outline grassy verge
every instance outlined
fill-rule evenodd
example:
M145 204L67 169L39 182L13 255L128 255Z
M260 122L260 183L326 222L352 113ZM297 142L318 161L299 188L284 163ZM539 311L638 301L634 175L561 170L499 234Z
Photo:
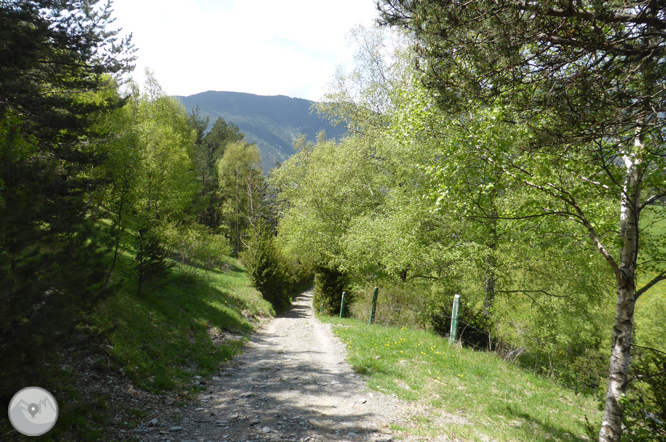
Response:
M249 318L273 315L272 307L257 291L251 288L244 270L231 260L224 270L200 270L194 273L186 266L176 267L164 281L150 287L139 297L133 284L128 284L115 296L99 307L91 322L92 332L104 334L108 352L111 357L140 388L155 392L186 388L193 375L207 375L216 371L219 365L239 351L242 344L241 337L253 329Z
M447 340L426 331L365 324L357 320L321 317L322 321L334 324L334 332L347 344L349 360L357 372L363 374L372 389L394 394L407 401L421 401L429 410L427 414L414 420L409 428L394 428L425 437L444 435L464 441L487 441L491 438L497 441L579 441L588 440L585 436L585 418L595 423L602 417L593 398L575 394L550 380L536 376L489 353L476 352L448 344Z
M194 376L213 374L241 348L245 335L251 331L256 318L271 316L274 310L250 284L244 271L235 260L230 260L221 269L207 270L178 265L164 280L150 283L139 297L133 274L133 258L128 254L120 257L115 274L117 289L113 295L103 301L88 316L78 318L71 334L39 358L49 363L41 366L35 375L14 385L13 392L28 385L39 385L54 393L60 407L58 422L52 430L36 440L49 441L97 440L108 437L106 427L119 424L113 416L122 415L128 429L132 428L132 416L142 418L145 413L138 404L135 410L119 409L106 394L95 394L85 391L85 381L81 382L92 371L111 374L121 380L125 374L140 388L156 393L168 392L184 401L197 389ZM5 413L0 419L0 440L22 441L30 439L13 431Z

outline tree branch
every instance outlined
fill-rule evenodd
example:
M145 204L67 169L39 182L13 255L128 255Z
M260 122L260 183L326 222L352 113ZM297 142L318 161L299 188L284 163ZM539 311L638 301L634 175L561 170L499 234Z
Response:
M636 300L643 294L659 282L663 280L666 280L666 270L658 275L649 282L639 290L638 289L635 293L634 298Z

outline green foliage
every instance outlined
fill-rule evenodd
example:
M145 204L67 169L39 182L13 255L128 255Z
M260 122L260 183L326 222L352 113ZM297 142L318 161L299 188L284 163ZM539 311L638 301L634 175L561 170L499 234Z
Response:
M133 235L140 291L146 281L164 276L169 266L165 231L193 222L187 214L198 188L190 153L197 138L197 131L190 129L190 124L183 108L177 101L165 95L152 73L147 72L146 86L141 93L136 85L131 84L132 96L127 105L108 118L105 123L116 135L101 146L108 155L108 161L95 172L108 182L99 198L113 224L108 234L114 243L113 263L107 275L107 282L111 278L123 241L128 234Z
M167 252L163 245L161 240L155 230L147 227L139 227L136 237L136 253L135 257L136 265L136 274L138 278L138 295L141 296L141 292L144 285L147 281L158 279L165 276L173 264L167 261Z
M297 256L308 264L343 268L347 263L345 259L344 244L345 235L356 217L373 211L384 197L383 186L387 177L379 173L381 162L372 143L359 137L351 137L343 140L340 144L320 138L316 145L306 143L304 137L296 143L300 151L271 174L270 183L277 192L277 198L281 206L281 218L278 238L285 252Z
M512 180L527 197L522 204L512 207L506 217L540 220L548 216L561 217L589 236L588 245L571 249L570 254L585 254L593 247L600 252L613 274L607 273L609 281L615 283L617 296L605 411L598 440L620 442L625 395L628 381L636 301L666 276L663 240L638 232L643 210L666 195L663 131L666 125L662 79L666 70L666 22L653 7L640 2L620 3L610 1L570 4L562 8L549 2L535 3L479 1L471 5L456 2L384 0L379 5L384 22L408 30L417 41L415 48L423 67L422 79L433 101L442 113L455 112L455 124L461 129L450 144L455 153L457 146ZM653 272L656 276L641 288L636 288L637 271ZM450 183L445 179L440 190L444 195ZM512 133L520 136L511 140Z
M265 179L262 173L260 165L261 160L258 148L254 145L242 142L228 144L224 154L218 163L219 188L218 192L221 203L218 210L227 235L230 239L233 251L237 256L243 248L247 228L263 216L263 202L265 194Z
M284 258L280 253L275 244L275 236L271 229L263 222L259 222L252 230L247 247L241 254L241 259L247 270L253 286L260 291L263 297L277 309L283 308L289 304L289 296L292 283Z
M633 360L631 373L633 384L625 397L625 414L623 422L626 428L622 441L641 442L666 442L666 353L650 348L638 346L634 348Z
M243 141L244 136L233 123L228 123L222 118L217 119L208 133L204 133L209 123L209 117L203 118L199 116L199 107L189 115L189 127L196 132L197 138L192 150L192 160L196 167L197 175L200 186L200 190L196 196L195 208L199 222L213 229L217 229L221 221L219 212L217 208L220 203L218 170L217 165L223 156L228 144Z
M126 373L136 384L151 391L177 390L186 393L191 389L192 374L209 375L217 372L219 366L239 351L242 345L242 337L252 329L252 323L245 317L270 316L274 310L250 285L245 273L234 260L227 261L226 271L222 269L190 271L184 266L174 269L160 287L148 286L141 297L137 298L135 289L129 284L102 304L97 311L91 326L96 333L101 333L113 348L110 353L115 368L124 367ZM131 271L132 264L128 256L121 257L121 271Z
M176 262L182 272L198 272L200 268L209 269L223 266L232 252L227 240L223 235L213 234L204 226L196 223L179 225L171 224L165 227L161 233L170 258Z
M247 270L252 285L277 309L283 309L290 305L290 296L311 283L311 270L301 263L292 261L284 255L277 245L274 229L264 220L259 220L250 230L246 249L241 252L241 259Z
M99 143L110 134L96 122L124 104L113 76L119 76L131 68L133 50L129 40L117 38L117 32L106 28L112 20L110 5L92 1L66 0L62 1L36 0L3 2L0 6L0 39L2 46L0 77L0 357L3 361L0 378L0 398L7 399L16 391L16 385L44 385L52 371L42 369L65 343L72 343L77 319L110 293L103 283L109 264L106 239L96 223L99 213L94 210L97 201L89 198L106 184L103 178L89 173L105 163L106 153Z
M409 61L412 52L407 50L406 39L401 35L387 28L373 27L366 28L359 25L351 29L348 36L349 44L355 49L353 65L348 69L339 66L335 73L331 84L321 103L313 105L319 115L327 118L335 125L344 125L353 133L368 134L375 131L385 129L390 123L393 112L401 100L400 94L411 78L412 70Z
M325 314L339 314L341 307L342 293L346 291L345 302L347 313L354 302L354 293L351 286L349 275L336 268L330 268L319 265L315 267L314 292L313 303L318 312L322 307Z
M492 336L490 332L492 328L492 324L491 319L480 311L474 309L469 303L461 302L458 314L458 339L466 346L476 349L482 349L492 347ZM442 336L450 336L453 300L454 295L441 300L439 306L435 305L431 306L429 310L429 323L433 331Z

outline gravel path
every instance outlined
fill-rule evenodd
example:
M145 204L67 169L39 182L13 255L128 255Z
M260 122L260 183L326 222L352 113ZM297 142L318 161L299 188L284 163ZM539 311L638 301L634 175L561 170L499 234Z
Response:
M208 393L201 395L198 403L145 425L133 434L137 439L148 441L201 442L216 441L262 441L266 440L310 442L319 441L392 441L393 435L387 424L402 421L414 413L411 406L391 396L368 390L366 385L345 360L346 352L344 345L332 333L330 325L320 323L314 316L312 306L312 292L306 292L297 298L292 309L284 316L271 321L253 334L243 354L236 358L233 364L207 381Z

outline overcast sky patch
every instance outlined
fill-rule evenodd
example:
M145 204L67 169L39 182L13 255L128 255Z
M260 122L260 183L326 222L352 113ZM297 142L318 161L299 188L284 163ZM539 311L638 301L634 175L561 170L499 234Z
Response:
M144 69L149 66L166 92L172 95L189 95L209 90L246 92L262 95L285 95L314 100L321 99L337 65L347 62L351 57L346 38L348 31L356 24L371 25L377 15L374 0L341 0L336 2L311 0L254 0L248 1L211 0L114 0L115 26L123 28L123 33L132 33L135 45L139 48L135 77L142 82Z

